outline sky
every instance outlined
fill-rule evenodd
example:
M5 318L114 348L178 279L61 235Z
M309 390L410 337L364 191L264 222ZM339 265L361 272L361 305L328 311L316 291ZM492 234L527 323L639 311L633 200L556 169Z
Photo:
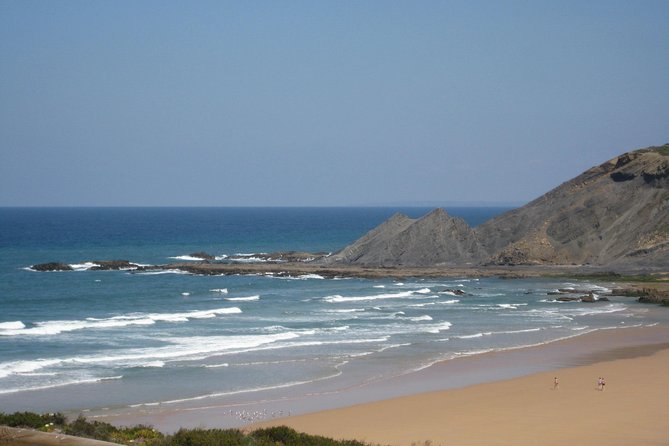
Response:
M60 1L0 0L0 206L335 206L417 204L524 204L589 168L632 149L669 143L669 1L277 1Z

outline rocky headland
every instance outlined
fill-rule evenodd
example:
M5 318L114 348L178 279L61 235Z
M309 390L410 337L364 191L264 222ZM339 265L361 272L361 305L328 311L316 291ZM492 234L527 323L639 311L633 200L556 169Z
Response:
M470 227L464 220L449 215L442 209L437 209L417 220L398 213L350 245L333 254L292 251L238 255L220 259L203 251L191 254L192 261L146 266L125 260L91 261L88 270L125 270L137 272L174 269L202 275L231 274L259 274L285 276L316 274L323 277L405 278L410 277L475 277L494 276L507 278L549 276L620 278L620 274L633 275L651 275L654 282L669 280L669 144L626 153L590 169L520 208L504 213L475 228ZM52 262L31 266L34 271L71 271L74 265ZM668 296L636 289L637 295L659 303L667 302ZM574 298L587 302L591 297L585 294Z
M350 264L381 267L392 266L418 267L439 266L546 265L583 266L627 272L636 271L666 271L669 267L669 144L626 153L590 169L522 207L500 215L475 228L471 228L461 219L450 216L441 208L417 220L397 214L350 245L322 261L327 264Z

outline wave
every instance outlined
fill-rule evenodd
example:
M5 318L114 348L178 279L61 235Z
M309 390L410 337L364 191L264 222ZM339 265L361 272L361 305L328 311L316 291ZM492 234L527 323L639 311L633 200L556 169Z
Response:
M431 316L427 315L422 315L424 316L413 317L409 317L408 319L414 322L426 321L430 321L434 319Z
M202 261L206 260L206 259L199 257L187 255L180 255L182 256L178 256L168 257L168 258L177 260L188 261Z
M111 363L114 367L157 367L160 362L163 366L169 361L201 360L210 357L230 353L250 351L266 345L298 338L300 334L292 332L264 335L214 336L198 336L183 338L169 338L165 340L169 344L161 347L147 348L134 348L105 353L68 357L28 360L0 363L0 379L12 375L21 375L42 370L52 371L64 367L78 366L83 367L92 365L108 367Z
M316 280L326 279L322 276L317 274L306 274L298 276L298 279L306 280L309 279L318 279Z
M329 310L331 309L322 310L322 312L327 313L349 313L362 312L367 311L363 308L353 308L351 309L335 309Z
M237 307L228 307L208 310L195 310L187 312L173 313L139 313L116 316L108 318L87 318L83 320L60 320L36 322L30 327L17 328L0 330L0 336L45 335L51 335L85 329L106 329L124 327L136 325L152 325L158 322L187 322L191 319L201 319L212 318L224 314L238 314L243 311Z
M226 288L220 288L218 289L211 289L210 292L220 293L222 294L226 294L228 293L228 289Z
M443 331L450 330L451 326L452 328L452 323L448 322L442 322L442 323L426 326L425 332L435 334L437 334Z
M354 296L346 297L339 295L333 295L322 298L325 301L331 303L353 302L364 301L370 301L384 299L390 299L407 298L418 294L422 295L429 294L431 291L427 288L415 291L405 291L394 293L388 293L363 296Z
M0 330L19 330L25 328L25 323L24 325L22 321L15 321L11 322L6 322L0 323Z
M96 378L86 378L70 380L66 380L61 382L45 385L20 388L14 388L0 389L0 394L8 394L27 391L45 390L48 389L73 385L90 384L123 379L124 375L113 376Z
M225 300L230 301L256 301L260 299L260 296L258 295L253 295L255 296L241 297L236 297L224 298Z
M172 274L176 274L191 275L192 273L185 271L177 269L166 269L168 270L150 271L143 271L135 273L133 274L140 275L155 275Z

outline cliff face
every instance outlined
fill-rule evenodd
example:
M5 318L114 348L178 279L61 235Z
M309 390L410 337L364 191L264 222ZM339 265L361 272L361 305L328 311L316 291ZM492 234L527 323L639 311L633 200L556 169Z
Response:
M522 207L499 216L472 230L463 220L449 216L442 210L437 210L418 220L397 215L330 258L327 262L382 266L424 266L482 264L589 264L601 266L669 266L669 145L626 153L591 169Z
M420 266L455 265L475 262L484 253L481 249L475 233L462 219L449 216L442 208L436 210L417 220L398 214L341 251L328 258L328 263L348 263L379 266Z

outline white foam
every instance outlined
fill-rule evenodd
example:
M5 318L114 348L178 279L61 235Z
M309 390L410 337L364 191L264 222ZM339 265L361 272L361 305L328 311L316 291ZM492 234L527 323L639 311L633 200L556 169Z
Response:
M80 365L98 365L107 367L110 363L117 367L153 367L164 366L166 361L185 360L200 360L208 357L231 353L249 351L278 342L290 340L299 337L297 333L289 332L265 335L223 336L199 336L183 338L169 338L164 340L169 344L161 347L125 349L123 353L115 352L59 358L54 358L0 363L0 378L15 374L30 373L44 369L51 371L64 366Z
M182 292L181 295L184 296L190 296L190 292Z
M488 335L493 334L489 332L487 333L478 333L470 335L466 335L456 336L454 337L461 339L470 339L483 337L484 335Z
M208 368L216 368L229 367L229 364L227 363L222 363L220 364L216 364L206 365L203 367Z
M165 366L165 362L163 361L154 361L141 365L141 367L148 368L162 368Z
M255 296L241 297L235 297L225 298L225 300L230 301L257 301L261 298L260 297L259 295L253 295Z
M422 316L415 317L411 317L408 319L415 322L426 321L430 321L434 319L430 316L428 315L424 315Z
M328 313L348 313L363 312L366 310L363 308L355 308L351 309L339 309L327 310L323 310L323 312Z
M31 327L0 330L0 336L45 335L55 335L60 333L86 329L104 329L124 327L138 325L152 325L158 322L186 322L190 319L212 318L224 314L237 314L243 312L237 307L229 307L206 310L198 310L176 313L138 313L116 316L108 318L88 318L84 320L60 320L37 322Z
M153 275L174 274L182 274L186 275L188 274L192 274L192 273L185 271L177 269L166 269L168 270L150 271L143 271L135 273L135 274L140 275Z
M221 288L217 289L212 289L209 291L217 293L226 294L228 293L228 289L226 288Z
M387 287L384 285L374 285L373 288L382 288L380 289Z
M101 265L91 262L86 262L82 264L69 264L70 267L75 271L85 271L90 269L94 267L98 267Z
M180 256L169 257L167 258L173 259L187 261L202 261L206 260L206 259L199 257L187 255L184 255Z
M241 256L237 257L229 258L230 261L238 263L265 263L269 261L268 259L250 256L246 257L247 256Z
M360 301L369 301L385 299L395 299L411 297L416 293L421 292L418 294L425 294L422 289L417 291L405 291L394 293L388 293L372 295L362 296L354 296L346 297L339 295L325 296L323 300L330 303L355 302ZM428 289L427 293L431 292Z
M18 321L15 321L11 322L6 322L0 323L0 330L19 330L25 328L25 324L22 323L24 322Z
M298 276L298 278L304 280L311 279L315 279L319 280L326 279L322 276L317 274L306 274Z
M65 381L47 385L30 387L26 388L12 388L0 389L0 394L7 394L25 391L43 390L71 385L89 384L102 382L107 381L118 380L123 379L123 375L119 375L115 376L106 377L98 378L89 378L70 380Z
M427 326L425 332L435 334L437 334L443 331L450 330L452 323L448 322L443 322L438 324Z

